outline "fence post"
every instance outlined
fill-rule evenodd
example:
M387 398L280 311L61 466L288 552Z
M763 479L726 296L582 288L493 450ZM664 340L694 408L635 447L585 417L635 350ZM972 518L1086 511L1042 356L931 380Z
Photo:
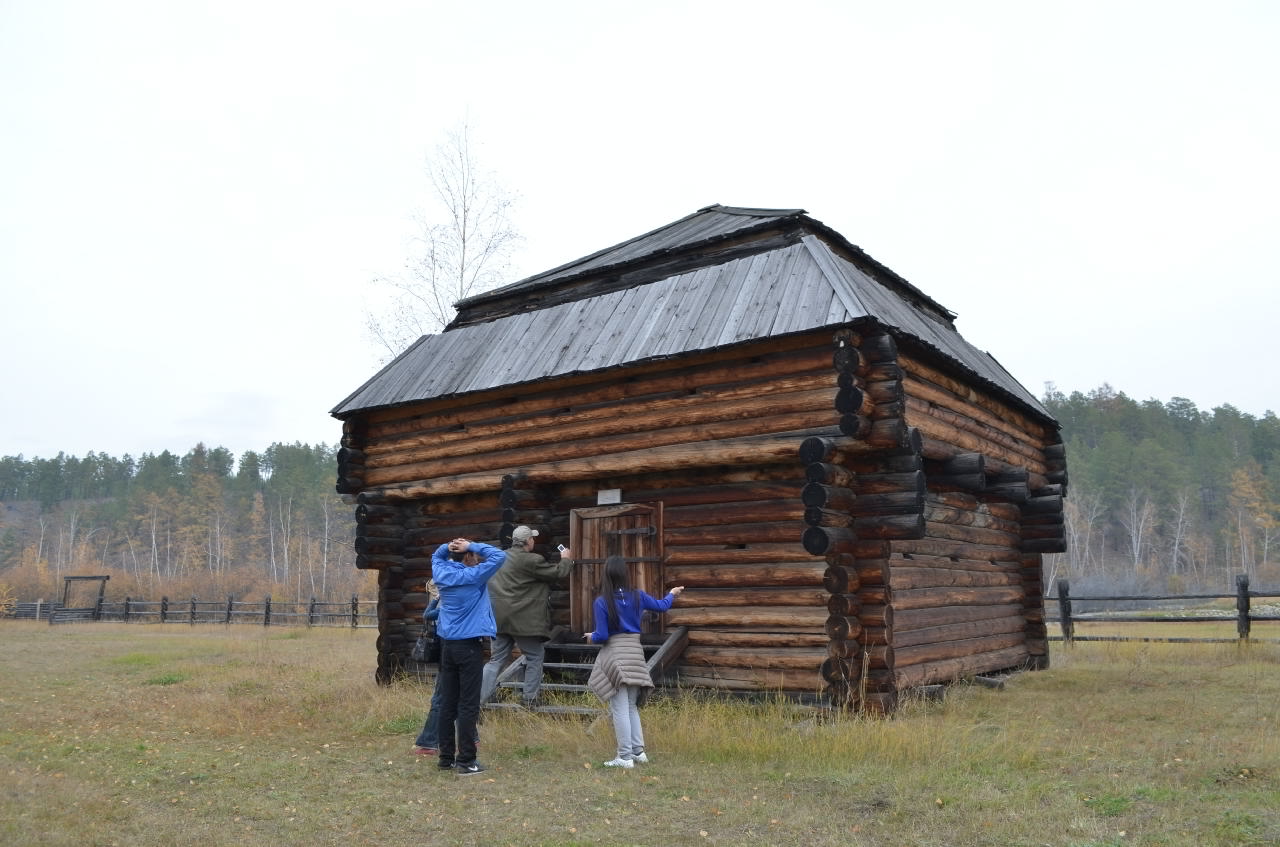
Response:
M36 601L36 611L35 618L37 621L41 619L43 608L43 598L41 598Z
M231 623L233 610L233 596L228 594L224 623L228 625Z
M194 625L196 622L197 599L194 595L190 599L190 625Z
M265 599L264 608L264 626L270 626L271 604L271 598L268 594Z
M351 598L351 628L358 628L359 611L358 600L358 596L353 594Z
M127 623L129 621L130 613L131 598L127 595L124 600L123 611L123 622Z
M168 608L169 601L167 596L162 596L160 608L160 622L164 624L167 620Z
M1074 633L1074 626L1072 618L1072 607L1069 592L1069 584L1067 579L1059 579L1057 583L1058 599L1060 614L1060 624L1065 645L1073 645Z
M102 609L104 602L104 598L101 593L96 600L93 615L93 621L100 621L102 616Z
M1245 642L1249 642L1251 629L1249 579L1247 574L1241 574L1236 577L1237 592L1236 605L1238 614L1237 621L1238 638Z
M310 601L308 610L307 627L313 627L316 607L316 600L314 596L310 598Z

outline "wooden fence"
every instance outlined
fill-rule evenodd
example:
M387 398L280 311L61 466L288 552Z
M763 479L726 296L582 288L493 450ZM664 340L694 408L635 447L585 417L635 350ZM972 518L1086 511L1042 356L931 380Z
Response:
M1280 614L1254 613L1253 599L1280 599L1280 591L1251 591L1247 575L1238 575L1236 594L1140 595L1071 595L1068 580L1057 580L1057 595L1046 598L1057 603L1061 635L1049 638L1069 645L1076 641L1227 642L1260 641L1280 644L1280 639L1257 639L1251 634L1254 622L1280 622ZM93 607L68 608L54 602L14 603L14 618L46 619L52 624L86 621L116 621L130 623L246 623L263 625L348 626L356 629L377 627L376 600L361 600L355 595L345 602L307 601L274 601L269 596L260 602L237 601L232 596L223 601L202 601L195 597L179 600L163 597L157 602L126 597L122 602L109 602L100 597ZM1189 601L1234 600L1237 638L1077 635L1077 624L1092 622L1204 623L1225 620L1221 614L1152 614L1150 610L1121 612L1076 612L1075 603L1132 605L1137 604L1176 603L1184 606Z
M312 598L308 601L273 601L269 595L262 602L240 601L230 596L224 601L202 601L195 597L173 600L165 596L157 601L127 597L121 602L110 602L100 598L92 607L70 608L54 603L15 603L15 618L46 619L51 624L93 621L112 621L130 623L219 623L223 624L246 623L267 626L344 626L354 628L372 628L377 626L376 600L362 600L353 595L349 601L329 602Z
M1248 575L1237 575L1235 594L1204 595L1074 596L1070 594L1068 579L1057 580L1057 596L1046 598L1057 601L1061 636L1050 636L1050 640L1061 641L1068 645L1076 641L1134 641L1188 643L1240 642L1257 641L1280 644L1280 639L1257 639L1252 636L1252 624L1261 621L1280 621L1280 614L1254 613L1252 601L1256 599L1280 599L1280 592L1250 590ZM1198 623L1235 619L1237 638L1126 636L1077 635L1075 631L1077 624L1088 621L1109 623L1122 622ZM1235 614L1228 616L1212 614L1152 614L1150 609L1125 612L1076 612L1074 603L1123 603L1128 604L1179 603L1184 610L1186 601L1210 601L1235 600Z

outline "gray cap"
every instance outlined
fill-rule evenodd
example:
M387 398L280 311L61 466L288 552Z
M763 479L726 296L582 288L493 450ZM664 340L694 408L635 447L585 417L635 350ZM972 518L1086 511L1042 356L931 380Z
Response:
M540 533L536 530L524 525L520 525L515 528L512 534L512 539L513 543L522 544L532 537L537 537Z

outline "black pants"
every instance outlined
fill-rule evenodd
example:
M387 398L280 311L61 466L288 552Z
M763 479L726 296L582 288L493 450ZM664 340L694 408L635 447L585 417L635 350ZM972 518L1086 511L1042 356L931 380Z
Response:
M437 683L441 688L439 735L439 761L440 765L457 764L470 764L476 760L476 727L480 705L480 693L483 667L486 661L484 638L444 640Z

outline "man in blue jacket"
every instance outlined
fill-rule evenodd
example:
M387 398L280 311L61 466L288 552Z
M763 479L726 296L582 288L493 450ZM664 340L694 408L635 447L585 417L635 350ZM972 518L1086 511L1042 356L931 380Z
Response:
M506 553L490 545L458 538L437 548L432 558L433 581L440 593L437 633L442 640L440 667L436 684L441 687L438 767L443 770L454 769L460 774L474 774L485 770L476 760L476 726L480 705L480 689L485 656L485 640L496 636L496 625L487 588L488 580L500 569ZM470 565L462 561L468 552L480 558L479 564Z

